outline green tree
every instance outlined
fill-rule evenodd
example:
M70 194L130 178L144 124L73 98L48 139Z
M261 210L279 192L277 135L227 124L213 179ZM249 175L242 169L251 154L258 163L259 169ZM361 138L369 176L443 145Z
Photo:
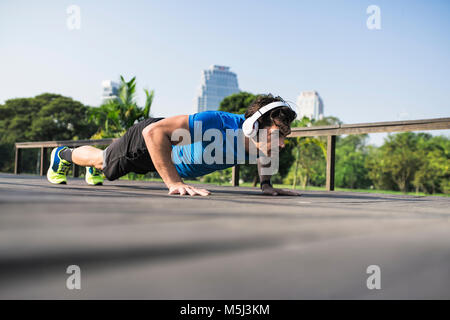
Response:
M311 120L311 126L321 126L336 125L344 123L337 117L331 116L326 116L321 119L315 120Z
M98 127L98 131L92 138L100 138L119 137L129 128L136 123L149 117L152 103L154 98L154 91L144 90L146 96L146 100L143 108L138 106L136 100L136 77L134 77L129 81L127 81L120 75L120 84L118 97L107 101L98 108L92 110L91 115L91 119Z
M450 193L449 186L450 175L449 171L450 161L450 140L442 136L435 137L428 137L419 140L418 147L418 155L421 160L421 164L415 173L412 184L416 187L416 191L422 190L425 193L433 194L437 192Z
M97 132L90 138L94 139L111 138L122 136L121 135L125 132L121 125L119 111L114 103L106 103L96 108L91 108L90 119L97 127Z
M4 105L0 105L0 171L12 172L14 165L14 143L26 141L55 140L67 140L88 138L95 131L95 127L89 123L88 118L89 107L85 106L79 102L67 97L56 94L45 93L32 98L19 98L7 100ZM24 152L22 160L24 168L34 167L36 162L37 150L32 150Z
M232 172L231 168L229 168L222 170L213 172L202 177L201 181L205 183L212 183L220 185L225 184L229 184L232 178Z
M294 151L296 155L295 160L290 169L291 171L285 179L285 183L291 184L295 190L298 180L300 184L304 190L308 184L319 185L323 184L325 180L325 171L324 160L326 156L326 148L324 142L314 137L300 137Z
M238 92L240 93L233 94L223 99L221 102L218 110L237 114L244 114L249 106L254 102L257 96L253 94L246 92Z
M366 142L368 138L367 134L362 135L350 135L344 138L339 139L336 146L336 162L335 181L337 187L354 188L366 188L370 186L371 182L368 176L368 170L365 164L368 152L366 148Z
M369 170L369 176L374 183L379 187L390 187L392 181L394 182L397 189L403 192L406 192L411 189L413 179L417 170L421 167L423 158L421 158L418 147L422 139L429 139L432 135L421 133L416 134L411 132L406 132L393 135L389 135L382 146L368 158L367 167Z
M385 168L385 160L384 156L386 152L380 148L373 146L368 146L367 149L368 155L366 159L365 166L368 171L368 176L372 183L375 189L380 190L398 190L398 189L389 172Z
M317 186L323 185L325 183L326 153L326 137L297 137L290 139L294 156L293 155L294 160L289 169L289 173L284 180L285 183L292 184L293 188L296 188L298 179L303 188L310 184ZM325 117L322 119L316 121L307 117L304 117L300 120L295 120L292 125L292 127L308 127L330 125L341 123L339 119L335 117Z
M88 122L88 108L79 102L67 97L58 97L53 99L43 106L42 107L33 120L29 129L32 140L77 140L81 138L87 138L94 128L91 123Z

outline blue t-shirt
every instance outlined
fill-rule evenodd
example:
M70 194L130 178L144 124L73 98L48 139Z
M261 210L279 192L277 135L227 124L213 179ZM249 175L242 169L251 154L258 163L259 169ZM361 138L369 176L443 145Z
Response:
M243 132L236 129L241 129L246 116L220 111L206 111L190 115L189 118L190 144L176 145L172 147L172 160L180 176L184 178L201 176L218 170L222 170L233 166L239 163L244 163L248 157L243 148L243 139L236 137Z

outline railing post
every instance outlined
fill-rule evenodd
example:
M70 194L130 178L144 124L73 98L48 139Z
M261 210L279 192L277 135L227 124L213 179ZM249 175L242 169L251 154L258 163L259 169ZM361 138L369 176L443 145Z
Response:
M235 187L239 186L239 165L234 165L236 166L232 167L232 185Z
M327 159L326 180L326 190L329 191L333 191L334 189L335 171L335 154L336 136L334 135L329 135L327 138Z
M73 162L72 173L73 171L73 176L74 178L79 177L79 166L74 163Z
M40 175L42 176L46 175L46 173L48 169L48 163L47 148L43 147L41 147L40 150Z
M14 174L19 174L21 169L21 153L22 155L21 149L16 146L15 159L15 163Z

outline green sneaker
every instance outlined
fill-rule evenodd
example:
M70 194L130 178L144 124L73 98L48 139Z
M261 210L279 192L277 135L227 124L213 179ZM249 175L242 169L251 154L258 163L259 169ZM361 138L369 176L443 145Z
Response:
M94 167L86 167L86 171L85 180L87 184L92 185L102 185L104 180L103 173L99 170Z
M51 156L51 160L49 168L47 172L47 178L50 183L57 184L67 184L67 173L70 169L71 163L65 160L60 157L60 152L68 147L57 147L52 150Z

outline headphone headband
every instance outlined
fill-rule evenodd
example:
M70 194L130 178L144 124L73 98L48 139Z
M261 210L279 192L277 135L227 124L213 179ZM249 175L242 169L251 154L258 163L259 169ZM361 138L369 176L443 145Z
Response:
M243 126L243 132L247 137L251 137L255 136L258 128L257 120L261 117L266 113L275 108L282 107L291 107L285 102L281 101L277 101L268 104L262 107L254 113L254 114L244 121Z

